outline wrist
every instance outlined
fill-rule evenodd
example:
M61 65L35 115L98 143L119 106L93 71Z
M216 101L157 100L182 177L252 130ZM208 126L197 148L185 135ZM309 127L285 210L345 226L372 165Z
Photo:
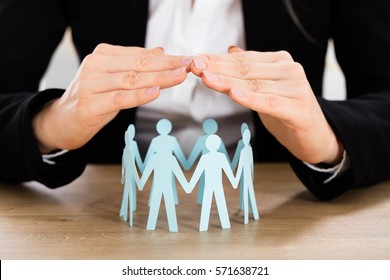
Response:
M330 139L326 155L324 159L321 163L327 165L334 166L338 164L342 161L343 155L343 154L345 150L343 145L336 135L335 135L333 131L329 126L330 134Z
M32 126L36 141L37 145L39 149L42 154L47 154L59 148L55 144L53 137L55 133L52 128L51 122L52 122L50 115L54 101L51 101L44 106L41 111L38 112L34 117L32 121Z

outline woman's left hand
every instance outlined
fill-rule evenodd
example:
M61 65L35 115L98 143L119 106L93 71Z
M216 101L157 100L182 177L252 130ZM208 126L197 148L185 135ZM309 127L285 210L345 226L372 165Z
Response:
M296 157L306 162L313 164L322 163L335 164L341 161L344 149L326 119L306 77L303 67L298 63L294 62L290 54L284 51L274 52L264 52L244 51L236 47L231 47L227 55L200 55L195 57L191 65L191 71L196 75L202 78L203 83L210 88L228 95L239 104L257 112L263 123L270 133Z

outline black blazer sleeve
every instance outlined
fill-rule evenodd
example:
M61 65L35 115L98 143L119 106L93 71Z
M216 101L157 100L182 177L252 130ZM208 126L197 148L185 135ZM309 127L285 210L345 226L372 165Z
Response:
M45 71L51 56L62 37L66 26L60 5L61 1L41 0L34 1L12 0L1 0L0 5L0 151L0 181L19 182L33 180L40 182L50 187L54 187L68 183L81 174L85 166L77 150L58 158L55 165L44 163L37 147L31 125L33 116L48 102L62 95L63 90L49 90L42 92L38 92L39 82Z
M325 176L311 170L296 159L291 159L291 165L298 176L309 190L320 199L327 200L335 198L351 188L367 186L372 185L390 178L390 1L332 1L331 28L335 46L336 56L346 78L347 94L348 101L328 101L318 97L318 100L324 113L333 129L343 144L350 158L351 168L346 173L327 184L323 184Z

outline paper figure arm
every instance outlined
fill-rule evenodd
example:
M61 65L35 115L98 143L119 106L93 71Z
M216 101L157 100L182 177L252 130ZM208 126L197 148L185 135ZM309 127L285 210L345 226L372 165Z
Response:
M186 193L190 193L191 192L189 184L184 174L177 161L175 160L173 165L172 167L172 171L174 175L175 175L179 182L182 187Z
M154 158L153 155L149 161L147 162L143 173L140 180L138 174L135 177L139 190L142 191L146 183L146 182L154 169Z
M241 150L240 155L239 161L238 163L237 172L235 177L234 186L232 183L233 187L236 186L237 188L240 181L241 175L242 177L243 167L242 152Z
M231 166L230 158L228 154L227 150L223 142L221 140L221 144L218 150L220 152L224 154L225 154L227 160L230 166Z
M122 170L121 179L121 183L124 184L125 180L125 164L123 155L122 157Z
M233 157L233 160L231 162L231 169L234 171L237 166L240 155L240 153L243 147L242 140L239 140L235 153Z
M198 164L195 170L189 183L188 184L188 193L192 192L196 184L199 180L204 171L205 167L204 161L204 157L202 156L200 159Z
M145 166L140 155L140 154L137 143L134 140L132 147L134 158L136 163L138 167L141 172L141 174L144 170ZM146 164L146 161L145 162Z
M143 169L145 169L145 167L147 164L150 158L156 151L155 146L156 146L155 141L156 143L155 138L151 141L151 142L149 146L148 150L145 156L143 164Z
M198 139L192 150L190 156L189 154L188 160L187 160L185 165L183 165L184 169L188 171L193 165L195 161L201 153L202 149L202 141L199 139Z
M176 138L174 138L174 140L172 142L172 147L173 153L176 157L182 166L185 167L187 162L187 161L181 148Z
M221 161L221 166L226 175L234 189L236 189L238 186L239 179L237 179L234 175L229 163L227 159L223 158L224 160ZM238 171L237 173L239 173ZM222 157L221 158L222 160ZM240 165L239 166L240 168Z

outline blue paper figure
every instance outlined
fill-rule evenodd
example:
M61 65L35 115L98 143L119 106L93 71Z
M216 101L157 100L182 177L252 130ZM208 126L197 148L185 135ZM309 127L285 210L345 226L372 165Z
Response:
M189 156L187 161L183 167L188 170L192 167L196 159L201 155L208 153L208 150L205 145L206 139L211 135L216 133L218 129L218 123L213 119L206 119L203 123L203 130L205 133L205 135L199 137L192 150ZM202 175L199 181L197 201L198 205L202 203L204 190L204 175ZM226 158L230 161L226 147L221 140L221 144L218 150L226 155Z
M253 214L255 220L259 219L259 216L255 197L253 184L254 168L253 154L251 146L249 144L251 136L249 129L246 129L243 134L243 142L244 146L241 151L236 176L236 180L240 180L242 177L243 200L244 220L244 224L248 224L249 208L250 207Z
M150 192L150 206L147 227L148 230L154 230L156 227L157 219L162 197L164 197L164 200L166 211L169 229L172 232L177 232L178 228L176 216L174 197L174 191L173 184L174 183L174 174L187 193L189 191L188 183L180 167L176 158L169 149L158 149L156 153L152 154L146 164L144 172L138 184L140 190L142 190L151 173L154 172L153 179L153 191Z
M124 184L124 189L121 207L120 212L120 217L125 221L127 221L128 212L130 212L130 225L133 226L133 213L136 209L136 178L138 178L138 172L137 174L136 164L142 167L142 162L136 141L134 141L135 132L135 128L133 124L130 124L125 134L125 147L123 152L122 161L122 174L121 183Z
M238 142L237 146L233 159L231 163L231 167L233 171L236 169L240 155L241 151L244 147L243 141L241 138ZM243 199L242 201L243 195L243 181L242 177L240 181L239 194L239 209L242 210L243 210ZM244 131L249 128L246 122L241 125L241 135L243 136Z
M227 209L225 196L224 194L222 180L222 172L223 170L232 184L236 181L236 180L230 167L230 165L224 153L218 152L218 148L220 147L222 141L219 136L212 134L206 140L206 148L210 151L201 157L189 184L189 191L193 189L196 183L204 172L205 181L201 212L199 231L207 231L213 195L215 196L216 204L222 228L230 228L230 222ZM236 189L237 184L232 186Z
M183 167L186 163L186 159L182 150L177 140L174 136L169 135L172 129L172 123L167 119L162 119L156 124L156 129L159 134L160 135L154 138L149 146L147 153L145 157L144 164L146 165L150 157L155 153L159 151L166 150L171 154L175 155L178 160ZM178 204L178 198L175 181L173 179L172 185L174 196L175 204ZM151 193L154 189L154 181L152 184ZM149 205L150 207L150 200Z

